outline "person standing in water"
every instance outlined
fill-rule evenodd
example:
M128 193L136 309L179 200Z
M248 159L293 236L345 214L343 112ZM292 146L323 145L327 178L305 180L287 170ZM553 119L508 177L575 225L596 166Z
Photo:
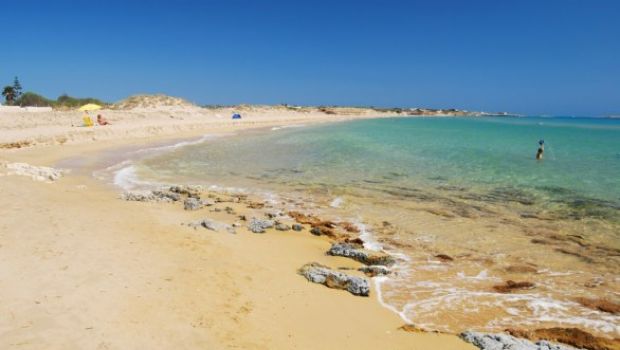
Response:
M536 154L536 158L537 160L541 160L543 159L544 147L544 140L540 140L539 143L539 147Z

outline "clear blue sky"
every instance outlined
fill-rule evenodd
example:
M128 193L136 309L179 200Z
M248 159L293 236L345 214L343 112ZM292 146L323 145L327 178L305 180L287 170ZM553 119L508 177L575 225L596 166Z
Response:
M54 98L63 93L82 97L89 96L115 101L132 94L159 92L182 97L201 104L267 103L444 107L537 114L588 115L620 114L620 1L577 0L493 1L309 1L116 1L21 0L4 2L0 8L0 21L3 31L0 47L0 84L8 84L16 74L25 88Z

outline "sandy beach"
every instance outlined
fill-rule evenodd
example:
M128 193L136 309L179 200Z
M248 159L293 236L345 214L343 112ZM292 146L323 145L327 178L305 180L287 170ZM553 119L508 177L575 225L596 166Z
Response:
M11 175L10 169L1 168L0 265L0 314L0 349L170 349L174 348L245 349L475 349L454 335L405 331L403 319L378 303L375 287L371 281L370 297L358 297L347 292L308 282L297 270L306 263L315 262L334 268L351 268L344 272L363 277L356 269L363 265L350 259L325 255L332 242L328 237L311 235L307 225L302 232L269 230L266 234L252 234L245 225L236 229L236 234L189 227L187 223L206 218L231 225L239 215L256 216L264 212L226 198L207 209L186 212L178 203L121 201L119 189L92 178L92 173L102 156L124 149L199 137L206 134L236 132L243 129L388 116L368 110L342 111L334 115L318 111L293 111L267 107L238 110L244 116L241 122L228 119L232 109L207 110L191 107L164 107L155 109L107 110L101 111L113 125L88 128L70 126L80 124L81 114L77 112L1 113L0 159L4 164L25 163L35 166L53 167L69 158L80 167L53 182L37 181L28 176Z

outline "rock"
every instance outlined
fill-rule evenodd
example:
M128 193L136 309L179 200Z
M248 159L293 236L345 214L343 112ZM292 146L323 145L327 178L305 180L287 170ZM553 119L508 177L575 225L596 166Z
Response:
M483 350L575 350L575 348L568 346L550 343L544 340L534 343L528 340L517 338L507 334L499 333L493 334L468 331L460 334L460 337L464 340Z
M59 179L62 175L62 171L57 169L41 166L35 166L25 163L5 163L1 164L8 170L8 175L17 175L30 177L32 180L51 183Z
M270 220L261 220L263 219L252 218L249 224L248 223L248 228L251 232L256 233L264 233L267 228L270 228L274 226L274 222Z
M576 299L576 301L585 307L587 307L596 310L613 314L620 314L620 304L614 302L610 300L599 298L589 298L581 297Z
M150 191L147 190L143 191L125 191L121 196L121 198L127 201L152 202L171 202L176 201L181 199L176 193L165 191Z
M345 238L344 242L351 244L358 248L363 248L364 242L361 238L357 237L358 238L352 238L346 237L348 238Z
M313 227L313 229L312 227L310 231L312 235L320 236L321 234L321 229L318 227Z
M177 193L172 192L168 191L153 191L152 193L155 197L160 198L163 200L178 201L181 199L181 196Z
M451 256L444 254L439 254L435 255L435 257L443 261L452 261L454 260Z
M275 224L275 229L279 231L289 231L291 227L285 224L280 223L276 225Z
M187 210L196 210L200 209L204 206L201 200L196 198L190 197L184 200L184 209Z
M362 296L368 296L370 291L368 282L364 279L360 277L352 276L336 271L332 270L326 266L313 262L314 263L309 263L301 267L298 272L311 282L325 285L330 288L341 289L346 290L355 295Z
M190 223L187 225L190 227L194 227L192 228L196 229L200 227L204 228L208 230L220 232L223 229L230 233L236 233L233 227L230 225L219 222L214 221L207 218L208 219L203 219L196 222Z
M501 293L511 293L512 291L524 289L532 289L536 286L532 283L527 281L517 282L510 280L509 280L504 283L506 284L492 286L494 287L493 288L496 292Z
M368 251L361 249L356 248L353 244L347 243L334 243L327 253L327 255L348 257L367 265L378 265L389 266L395 263L394 258L386 254Z
M145 202L154 201L155 199L151 191L125 191L121 196L122 199L128 201L134 201Z
M299 224L293 224L292 227L293 230L296 231L301 231L303 230L303 226Z
M235 213L234 209L228 206L224 208L225 212L231 215L234 215Z
M172 192L194 198L200 198L200 192L202 191L202 187L198 186L185 186L175 185L169 187L169 191Z
M346 231L352 233L359 233L360 231L358 227L354 224L349 222L344 221L346 222L340 222L339 225L340 226Z
M570 345L579 348L594 350L616 350L620 349L620 338L612 339L595 336L589 333L576 328L568 328L555 327L549 328L530 330L522 330L508 329L506 330L511 336L536 340L542 340L539 342L544 342L551 341ZM559 349L572 349L574 348L564 345Z
M390 274L390 270L384 266L377 265L373 265L371 266L365 266L358 269L358 270L362 272L369 277L381 276Z

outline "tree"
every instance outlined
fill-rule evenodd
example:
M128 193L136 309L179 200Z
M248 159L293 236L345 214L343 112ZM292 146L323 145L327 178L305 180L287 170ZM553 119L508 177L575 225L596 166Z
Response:
M22 87L17 76L14 78L13 89L15 94L14 99L18 99L22 94Z
M2 94L5 98L7 105L12 105L16 98L16 95L15 90L13 86L5 86L2 92Z

